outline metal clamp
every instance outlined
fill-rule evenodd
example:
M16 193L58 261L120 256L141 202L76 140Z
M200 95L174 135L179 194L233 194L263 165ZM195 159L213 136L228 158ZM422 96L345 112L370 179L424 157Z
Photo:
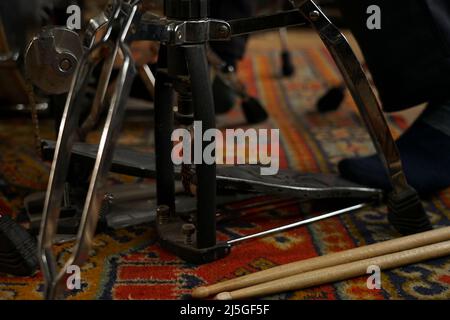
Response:
M231 27L229 23L225 21L212 19L204 19L188 21L169 20L165 18L160 18L149 14L144 15L138 31L133 39L156 41L169 45L184 45L202 43L210 41L227 40L231 38Z

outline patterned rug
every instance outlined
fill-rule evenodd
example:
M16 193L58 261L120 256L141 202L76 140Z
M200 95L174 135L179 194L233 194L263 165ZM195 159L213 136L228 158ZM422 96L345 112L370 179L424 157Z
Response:
M385 207L367 209L259 240L248 242L234 248L226 259L202 266L188 264L158 247L152 226L145 226L97 235L90 260L82 269L82 290L69 295L68 299L188 299L192 288L206 284L211 284L286 263L348 249L397 237L398 235L387 222ZM358 118L352 100L347 98L344 105L338 112L322 115L315 112L315 102L327 88L339 81L338 72L323 47L293 44L293 55L298 71L293 79L279 79L280 68L279 53L268 41L260 41L260 45L254 45L240 67L240 75L247 83L251 92L262 100L271 115L270 127L281 129L282 166L309 172L335 172L337 162L344 157L369 154L373 152L369 137ZM450 258L410 266L382 273L382 290L368 290L365 277L266 298L273 299L450 299ZM14 215L21 210L23 197L32 192L45 189L49 166L38 161L34 153L30 121L26 119L3 119L0 123L0 208L2 213ZM253 233L301 219L298 205L292 205L284 208L266 207L263 213L219 227L219 239L223 240ZM0 299L42 299L42 276L38 273L35 277L19 278L0 275ZM443 192L424 204L434 225L450 225L450 192ZM149 133L144 123L127 125L122 140L130 145L141 145L148 141ZM406 114L388 117L394 134L399 135L410 123ZM236 108L222 122L243 120L240 111ZM44 137L52 138L51 123L43 122L42 127ZM59 257L63 260L70 252L70 245L60 247Z

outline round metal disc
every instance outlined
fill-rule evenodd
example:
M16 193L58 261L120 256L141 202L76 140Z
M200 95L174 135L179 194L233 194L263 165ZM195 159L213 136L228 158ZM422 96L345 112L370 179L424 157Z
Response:
M25 67L27 76L35 86L39 88L48 94L61 94L69 91L72 79L79 61L83 53L83 49L79 35L75 32L62 27L44 28L31 42L27 49L25 57Z

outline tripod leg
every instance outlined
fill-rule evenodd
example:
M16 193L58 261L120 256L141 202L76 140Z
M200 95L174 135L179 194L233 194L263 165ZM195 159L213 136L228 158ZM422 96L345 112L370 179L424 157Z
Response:
M332 112L338 110L340 106L343 102L345 98L346 86L344 83L343 85L333 86L318 100L317 105L317 112L323 113Z
M124 52L125 59L116 86L116 91L113 97L100 141L97 157L91 177L90 183L83 211L81 218L73 255L69 258L57 277L52 289L53 298L58 297L64 292L66 284L66 270L73 265L82 265L89 255L99 216L103 200L106 193L106 179L110 170L117 141L122 125L126 109L126 102L128 98L136 71L129 53L125 53L128 49L125 47L121 47L122 52Z
M379 155L387 170L393 188L392 192L388 195L389 219L396 229L403 234L408 234L427 230L431 228L430 224L416 191L408 185L402 166L400 155L380 106L360 63L343 34L332 24L316 4L310 0L290 0L300 11L316 30L333 57L342 74L345 81L357 105Z
M206 45L193 45L184 47L187 65L190 77L191 86L194 109L194 117L195 121L201 121L203 130L202 135L206 130L216 128L215 118L214 101L209 76L206 51ZM196 166L198 183L197 188L197 246L199 249L212 247L216 245L216 165L200 164ZM203 142L202 153L207 144Z
M87 81L100 59L93 58L93 55L85 55L80 62L80 66L77 71L67 101L60 128L48 185L43 212L42 224L39 239L39 257L41 261L41 267L46 283L46 291L45 296L51 299L54 295L52 291L57 272L56 259L52 251L53 245L53 241L56 235L58 221L60 214L60 209L71 156L71 152L74 142L77 138L77 130L82 108L80 107L81 99L84 95L87 85Z
M174 123L173 100L174 98L172 82L168 74L167 65L167 46L161 46L158 63L158 69L156 74L155 87L155 148L157 188L157 201L159 206L164 205L169 206L175 212L175 179L173 162L171 158L172 144L171 138L174 128Z

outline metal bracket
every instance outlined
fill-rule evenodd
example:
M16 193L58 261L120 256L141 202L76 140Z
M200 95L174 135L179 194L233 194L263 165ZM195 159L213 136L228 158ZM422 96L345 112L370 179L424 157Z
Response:
M158 17L148 13L143 15L139 30L133 37L133 40L146 40L157 41L169 45L183 45L199 43L204 43L210 41L225 41L237 36L284 27L305 25L309 23L298 10L297 9L270 15L226 21L214 19L205 19L184 21L170 20Z
M186 21L169 20L165 18L159 18L148 14L143 16L137 34L133 36L133 40L145 40L158 41L164 44L175 46L202 43L218 40L228 40L231 35L231 26L225 21L213 19L206 19Z
M0 68L12 68L17 66L16 64L19 59L20 55L18 52L9 52L7 53L0 53Z

